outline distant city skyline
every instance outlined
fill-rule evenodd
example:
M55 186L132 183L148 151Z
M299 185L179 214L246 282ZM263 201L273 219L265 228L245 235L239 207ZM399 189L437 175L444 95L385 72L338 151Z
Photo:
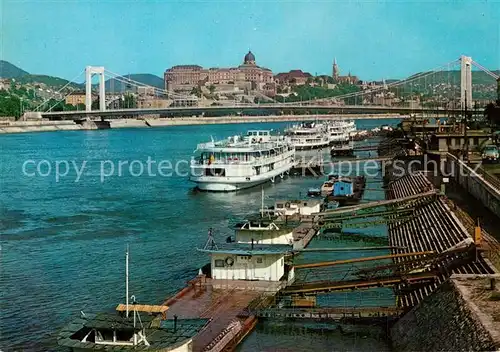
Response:
M1 57L31 73L52 75L72 80L87 65L101 65L116 73L151 73L162 77L167 68L175 65L194 64L206 67L232 67L240 64L242 55L250 49L258 58L259 65L269 68L275 73L298 69L315 74L331 74L333 60L335 56L342 74L352 73L364 80L379 80L385 78L403 78L420 71L427 70L456 59L462 54L470 56L487 68L496 69L500 68L500 14L498 2L404 2L397 1L382 3L313 2L213 1L109 1L104 2L84 1L25 1L3 0L2 5L2 32Z

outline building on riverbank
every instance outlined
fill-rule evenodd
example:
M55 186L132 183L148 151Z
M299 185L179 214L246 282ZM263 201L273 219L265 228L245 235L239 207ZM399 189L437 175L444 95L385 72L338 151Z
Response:
M165 71L164 76L165 86L167 90L180 91L191 91L194 87L201 86L216 86L220 84L226 85L230 84L240 89L255 90L264 90L266 84L274 84L274 77L272 71L266 67L257 66L255 56L250 50L245 56L242 64L237 67L225 68L212 68L206 69L198 65L177 65L170 68ZM265 90L269 90L268 85Z

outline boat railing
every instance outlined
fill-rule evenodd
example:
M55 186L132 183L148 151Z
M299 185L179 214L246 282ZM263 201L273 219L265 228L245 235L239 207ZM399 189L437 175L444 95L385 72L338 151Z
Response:
M192 161L192 165L199 166L210 166L214 165L221 166L249 165L253 165L257 166L261 165L275 162L280 161L284 159L283 155L289 153L293 155L295 151L289 150L285 152L271 157L259 156L255 156L251 159L247 160L236 158L228 158L212 160L206 159L201 159L201 157L193 158Z

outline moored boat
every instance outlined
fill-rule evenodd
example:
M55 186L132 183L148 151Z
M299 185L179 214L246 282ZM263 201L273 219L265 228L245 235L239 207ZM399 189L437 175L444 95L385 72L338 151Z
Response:
M366 182L366 178L363 176L348 177L333 175L329 175L329 181L333 182L334 186L332 191L327 197L327 202L335 201L339 203L339 206L342 206L356 204L360 201L364 193Z
M298 150L320 149L328 146L330 142L327 125L320 122L303 122L285 129L285 134L290 142Z
M294 165L295 148L282 136L273 136L269 130L250 130L245 137L236 136L220 141L215 141L199 144L196 151L198 155L192 159L190 180L196 183L198 189L208 191L234 191L255 186L270 181L274 181L276 177L283 177Z

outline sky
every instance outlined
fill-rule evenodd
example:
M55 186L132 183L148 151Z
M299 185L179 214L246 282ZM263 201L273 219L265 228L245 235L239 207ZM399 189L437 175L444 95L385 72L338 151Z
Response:
M258 65L270 68L275 73L298 69L315 74L331 74L333 58L336 58L342 74L352 73L365 80L377 80L385 78L404 78L414 73L432 69L457 59L463 53L489 69L500 69L500 1L340 1L248 1L240 0L213 1L95 0L89 1L55 0L0 0L1 40L0 57L31 73L54 75L72 80L88 65L103 66L114 73L152 73L162 77L165 69L177 64L198 64L205 67L233 67L239 65L249 48L255 54ZM75 81L83 81L83 75Z

